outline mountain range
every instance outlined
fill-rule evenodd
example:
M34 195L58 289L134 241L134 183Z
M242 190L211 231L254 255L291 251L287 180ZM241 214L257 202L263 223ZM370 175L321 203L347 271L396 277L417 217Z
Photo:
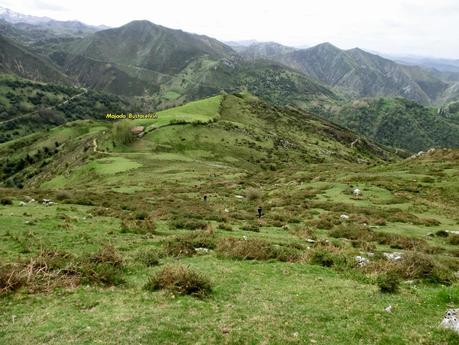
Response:
M73 21L65 22L44 18L21 15L2 8L0 12L0 72L38 81L74 85L124 97L136 107L151 110L172 107L194 100L226 92L230 93L247 91L275 105L301 108L359 131L369 119L355 115L360 124L348 114L360 114L360 108L353 109L354 100L374 98L377 105L378 99L402 98L416 102L425 107L427 114L443 113L441 129L455 125L456 103L459 99L459 72L398 62L358 49L342 50L328 42L304 49L289 47L273 42L221 42L210 37L167 28L144 20L137 20L117 28L96 27ZM383 143L415 151L430 144L443 143L436 138L443 135L442 131L423 128L424 132L435 137L417 144L389 141ZM395 107L415 123L413 107ZM365 135L379 139L375 127L370 131L362 130ZM455 135L444 143L455 146ZM369 107L380 113L381 107ZM383 112L377 115L388 116Z

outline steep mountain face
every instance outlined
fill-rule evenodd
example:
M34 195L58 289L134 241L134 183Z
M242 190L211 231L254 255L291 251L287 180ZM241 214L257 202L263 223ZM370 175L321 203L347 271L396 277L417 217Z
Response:
M231 48L216 40L206 36L191 34L178 30L173 30L145 21L133 21L119 28L104 30L96 33L90 37L84 39L72 46L71 53L100 61L135 66L166 74L175 74L182 70L189 62L198 57L205 55L215 59L226 57L234 53Z
M433 147L459 147L459 114L441 112L434 108L426 107L405 99L370 98L352 101L338 109L334 109L326 116L335 122L343 125L383 144L416 152Z
M435 101L447 89L448 84L426 71L416 67L400 65L394 62L376 55L371 54L357 48L345 51L338 48L328 43L324 43L314 47L285 54L279 61L306 74L337 88L356 97L379 96L397 96L411 99L424 104Z
M329 43L323 43L311 48L299 50L275 44L253 44L247 47L239 47L238 52L247 59L251 60L259 58L273 60L295 69L305 74L336 88L345 94L356 97L378 96L401 97L411 99L424 104L428 104L439 100L442 94L449 86L450 79L455 77L446 73L414 66L398 64L392 61L364 51L357 48L345 51L338 48Z
M56 47L49 57L68 74L87 86L118 94L132 96L141 96L148 95L148 102L155 107L173 106L191 100L217 94L222 90L233 92L245 89L276 103L283 101L283 105L292 100L306 101L313 95L322 95L326 97L334 97L333 92L302 74L276 62L256 61L248 61L240 57L233 49L214 39L204 36L191 34L158 26L147 21L135 21L116 29L103 30L85 38L68 42Z
M26 48L0 35L0 73L8 73L18 75L22 77L35 80L66 83L70 82L70 78L69 78L52 64L48 59L37 55L33 53Z
M275 42L261 42L259 43L254 43L248 46L239 46L234 49L243 57L249 60L264 59L272 60L276 61L282 58L283 55L290 53L296 50L295 48L282 45Z

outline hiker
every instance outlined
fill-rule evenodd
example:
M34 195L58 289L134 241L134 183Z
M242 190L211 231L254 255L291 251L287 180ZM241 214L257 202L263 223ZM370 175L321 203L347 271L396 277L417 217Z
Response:
M261 218L263 209L262 208L260 205L257 210L258 212L258 218Z

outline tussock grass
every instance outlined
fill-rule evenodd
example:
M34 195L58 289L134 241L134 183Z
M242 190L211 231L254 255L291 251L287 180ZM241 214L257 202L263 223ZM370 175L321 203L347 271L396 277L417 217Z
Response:
M185 295L190 295L196 297L203 298L209 295L212 291L212 286L210 280L201 273L182 265L167 265L151 277L148 280L143 289L150 291L154 291L164 289L174 293Z

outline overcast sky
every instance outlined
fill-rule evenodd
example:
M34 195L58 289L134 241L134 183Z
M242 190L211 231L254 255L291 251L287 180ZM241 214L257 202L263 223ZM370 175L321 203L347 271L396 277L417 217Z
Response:
M274 41L288 45L313 45L327 41L341 48L352 48L357 46L369 50L392 54L433 56L459 59L459 0L288 0L222 0L170 0L154 1L130 0L126 1L106 0L0 0L0 5L25 14L50 17L61 20L78 20L88 24L98 25L103 24L115 27L137 19L146 19L163 26L211 36L221 40L240 40L255 39L259 41Z

